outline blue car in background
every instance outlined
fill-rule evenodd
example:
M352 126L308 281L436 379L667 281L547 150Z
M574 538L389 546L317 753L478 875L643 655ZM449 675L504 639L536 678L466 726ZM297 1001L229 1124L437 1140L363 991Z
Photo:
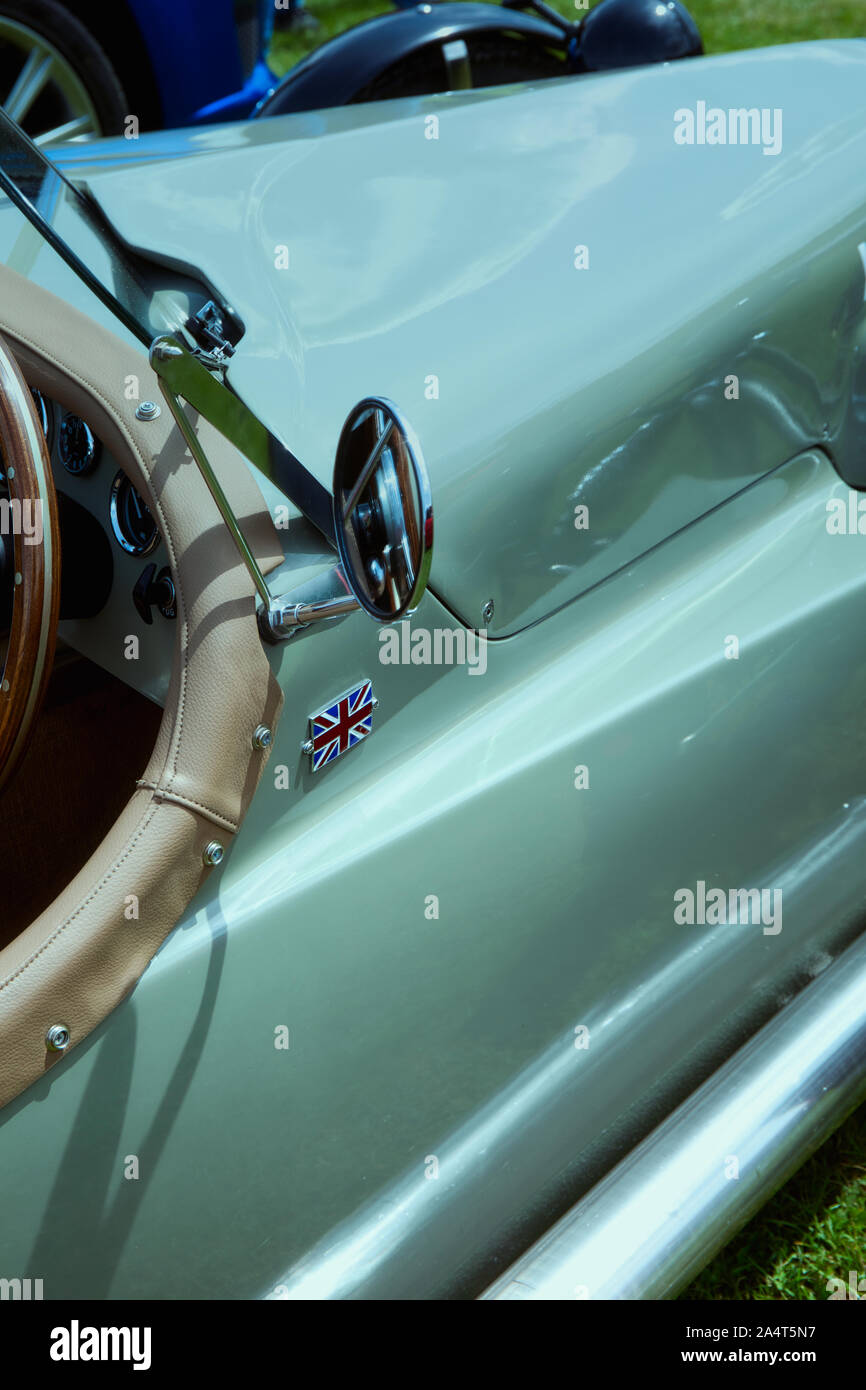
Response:
M40 145L53 145L64 140L123 133L127 116L137 116L141 130L244 118L276 81L265 60L275 21L274 0L107 0L0 0L0 103Z

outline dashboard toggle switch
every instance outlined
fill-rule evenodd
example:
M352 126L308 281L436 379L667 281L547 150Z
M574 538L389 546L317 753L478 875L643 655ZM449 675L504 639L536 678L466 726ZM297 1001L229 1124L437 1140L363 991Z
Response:
M175 586L169 568L165 567L155 576L156 565L152 563L145 568L138 580L133 591L133 601L138 612L144 622L149 625L153 623L152 608L155 606L164 618L174 620L177 615Z

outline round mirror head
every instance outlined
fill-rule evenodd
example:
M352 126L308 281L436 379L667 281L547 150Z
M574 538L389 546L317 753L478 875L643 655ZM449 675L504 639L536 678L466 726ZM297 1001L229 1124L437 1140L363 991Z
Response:
M433 518L429 479L416 436L394 406L383 398L368 398L359 403L347 418L338 443L333 484L335 534L346 579L361 606L378 621L393 622L415 609L426 587L432 558Z

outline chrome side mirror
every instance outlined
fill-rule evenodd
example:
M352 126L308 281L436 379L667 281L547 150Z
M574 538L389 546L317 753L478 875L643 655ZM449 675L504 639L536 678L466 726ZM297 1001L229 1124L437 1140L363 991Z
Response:
M270 601L260 615L260 628L268 641L284 641L299 629L323 620L342 616L360 607L381 623L393 623L416 608L427 585L432 557L433 519L430 483L417 437L393 404L383 398L371 397L360 402L347 416L337 448L333 480L333 525L342 571L334 569L325 580Z
M390 402L377 396L364 399L349 414L340 436L334 469L332 515L327 517L327 493L267 430L242 401L214 379L207 366L175 337L163 336L152 342L150 358L171 413L231 535L261 601L257 616L261 634L269 643L287 640L300 628L362 608L380 622L392 622L415 609L427 585L432 555L433 525L430 485L421 451L413 431ZM342 563L323 583L321 577L292 594L274 596L183 406L182 397L270 478L283 487L287 465L295 483L304 482L309 505L301 508L329 540L332 529ZM282 464L275 477L275 459Z
M360 402L347 418L338 443L333 481L334 530L345 577L358 603L377 621L391 623L417 608L428 581L432 557L433 525L431 490L420 446L414 432L392 403L382 398L369 398Z

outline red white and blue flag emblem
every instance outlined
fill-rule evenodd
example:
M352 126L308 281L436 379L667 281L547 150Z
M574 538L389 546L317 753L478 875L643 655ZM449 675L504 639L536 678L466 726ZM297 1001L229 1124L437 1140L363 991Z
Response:
M310 753L312 771L316 772L362 741L371 732L374 703L371 681L367 679L310 717L310 738L306 747Z

